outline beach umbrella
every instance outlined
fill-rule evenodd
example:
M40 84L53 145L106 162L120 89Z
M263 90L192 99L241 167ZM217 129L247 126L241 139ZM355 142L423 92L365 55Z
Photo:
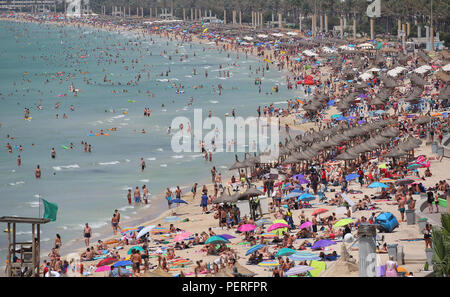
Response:
M359 175L357 174L350 174L346 176L346 181L350 181L355 179L359 177Z
M312 214L313 216L317 214L322 214L328 211L329 210L325 209L322 208L320 209L315 210Z
M121 231L122 234L129 233L131 233L137 231L137 228L132 228L128 227L130 228L123 228Z
M307 184L311 183L307 180L303 178L298 179L298 182L301 184Z
M270 219L262 218L255 222L258 226L266 224L270 224L273 222L269 220Z
M251 197L256 197L261 195L265 195L263 194L265 193L255 188L250 188L245 191L245 192L238 195L238 200L242 200L249 199Z
M413 170L421 167L421 164L412 164L408 166L407 169L409 170Z
M308 222L310 221L306 222L301 225L300 225L299 229L303 229L308 228L312 226L312 222Z
M208 238L205 243L206 244L222 243L224 242L228 243L230 241L222 237L218 236L213 236L209 238Z
M307 193L302 194L299 198L302 201L311 201L315 199L315 196Z
M398 180L394 183L397 185L408 185L415 182L413 181L415 180L409 179L400 179L402 180Z
M111 267L109 266L100 266L102 267L98 267L95 271L95 272L99 272L110 271L111 269Z
M318 240L320 241L315 242L311 248L312 249L319 249L330 246L330 245L334 245L337 243L335 242L330 240L324 239L322 240Z
M116 260L115 258L106 258L102 260L95 266L98 267L104 266L106 265L110 265L117 261Z
M367 187L370 188L388 188L390 187L385 184L380 182L374 182L372 183Z
M276 234L270 233L263 233L262 232L261 237L269 238L273 238L277 236Z
M137 237L138 239L143 236L149 232L154 228L155 228L155 225L150 225L152 226L143 227L145 228L141 229L137 235Z
M289 227L289 225L280 223L276 223L272 225L266 230L269 232L270 232L274 230L280 229L281 228L285 228Z
M280 249L276 254L275 257L289 256L293 254L297 253L297 251L289 248L284 248Z
M395 181L393 179L383 178L379 180L379 182L386 183L391 183Z
M237 237L227 234L223 234L219 235L216 235L222 237L228 240L231 239L235 238Z
M295 198L300 196L303 194L296 192L292 192L286 195L286 199Z
M322 259L315 254L307 252L302 252L294 254L288 257L294 261L307 261L320 260Z
M255 230L257 227L255 225L249 224L245 224L241 226L238 229L238 231L243 232L247 232Z
M259 263L258 262L258 266L268 267L271 266L278 266L281 264L277 261L274 260L270 261L263 261Z
M342 219L340 220L333 225L335 227L340 227L345 226L349 224L354 222L354 220L352 219Z
M288 224L287 221L286 221L283 219L278 219L271 222L274 224L278 223L285 224L287 225Z
M193 234L189 232L185 232L180 234L179 234L174 237L174 241L182 241L188 238Z
M219 197L214 199L213 202L213 203L217 204L218 203L233 203L238 201L239 192L234 194L230 196L226 195L223 195Z
M166 233L170 231L166 228L162 227L155 227L151 229L150 232L155 233Z
M138 246L133 246L135 247L132 247L129 249L127 254L130 255L131 255L133 250L139 251L140 252L144 252L144 249L142 247Z
M265 244L258 244L253 246L247 250L245 256L249 255L250 254L254 253L260 249L266 246Z
M133 264L131 261L118 261L120 262L116 262L113 266L114 267L118 267L129 266Z
M311 270L314 270L315 268L309 266L303 265L297 265L288 270L285 274L288 276L292 275L296 275L305 273Z

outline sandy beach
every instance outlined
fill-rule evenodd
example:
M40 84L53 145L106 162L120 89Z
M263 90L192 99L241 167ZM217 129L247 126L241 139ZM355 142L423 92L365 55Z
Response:
M269 48L261 55L256 46L251 48L220 41L212 45L232 53L250 55L263 61L271 58L270 67L280 67L286 71L288 84L303 80L303 86L296 91L298 98L277 114L266 114L272 120L279 120L281 130L288 129L301 134L285 132L291 139L280 139L281 147L291 151L275 162L259 167L262 173L258 175L253 165L235 193L231 191L239 181L233 184L229 181L232 175L238 178L240 171L226 169L222 176L222 185L233 194L241 194L252 187L262 191L269 210L256 220L245 218L247 224L258 226L253 233L239 232L242 221L229 228L221 226L218 218L224 204L214 203L215 198L209 200L207 213L202 212L202 183L198 184L196 198L189 190L180 196L186 203L174 204L155 219L141 223L137 226L119 226L132 228L131 232L108 236L100 240L108 245L101 250L96 247L98 260L82 261L84 276L101 277L109 275L109 269L95 273L98 263L118 251L118 260L129 261L131 247L144 245L136 239L140 227L155 226L149 233L148 252L150 268L148 273L140 273L136 276L173 276L200 277L227 274L236 262L247 269L245 274L251 274L257 277L272 277L280 259L274 255L280 250L290 247L299 252L311 252L315 258L335 253L340 256L332 260L318 261L325 263L325 269L313 267L318 276L357 276L358 247L355 240L346 242L343 237L344 226L348 226L353 237L357 237L358 227L374 214L391 213L397 218L399 225L393 232L379 234L384 236L377 255L377 266L382 266L389 260L387 251L381 251L382 244L397 244L402 247L405 260L402 268L417 276L423 275L426 258L424 236L417 223L407 224L406 219L400 220L399 204L408 198L414 200L416 216L425 216L429 209L420 209L425 203L424 192L418 194L409 182L403 193L395 182L413 176L417 178L414 184L421 184L427 189L432 188L436 195L445 196L445 190L434 186L448 187L449 173L447 169L450 161L433 153L424 126L413 121L432 113L428 105L420 111L402 112L386 107L381 115L373 116L371 112L379 109L361 99L352 111L342 111L340 105L348 95L355 97L361 92L348 92L354 85L349 84L341 73L336 73L329 60L322 65L306 68L315 61L303 56L300 66L291 62L298 54L280 54L284 49ZM50 24L65 26L82 26L111 31L127 30L140 35L158 34L169 39L182 40L181 31L164 33L105 24L101 26L78 22L45 21ZM178 242L173 239L189 231L183 242L194 241L196 233L205 241L213 235L228 235L230 239L213 255L206 251L206 247L217 248L215 244L190 245L182 249L173 249ZM335 158L389 130L395 130L395 136L388 137L385 143L380 142L379 148L361 153L349 162ZM374 126L379 122L386 122L383 126L345 139L328 151L321 147L314 148L315 144L323 143L352 129ZM421 140L399 164L385 155L399 145L421 135ZM276 169L275 183L279 189L283 188L281 204L276 208L276 198L267 195L264 175L275 174L269 169ZM440 106L435 111L442 115L433 117L436 136L444 131L444 125L449 125L448 106ZM423 91L424 97L431 98L436 92L444 90L447 85L430 75ZM295 227L289 226L284 235L277 232L268 235L267 228L280 219L285 219L288 211ZM268 265L250 264L246 252L256 244L265 244L260 255ZM313 178L320 178L322 169L326 177L326 189L321 200L311 186ZM303 193L314 194L314 199L306 204L291 198L285 198L295 187ZM359 83L366 86L370 98L378 96L386 88L378 82L368 81ZM393 191L389 199L374 199L380 194L380 188L367 187L374 182L382 182ZM311 228L307 227L304 237L299 225L315 220L325 219L313 236ZM305 136L319 133L340 126L328 136L306 144ZM213 37L208 38L201 34L192 34L186 42L210 44ZM84 246L73 253L61 255L61 260L75 259L76 263L87 250ZM286 163L286 159L295 154L317 151L313 157ZM400 88L391 94L390 103L403 101L407 95ZM326 97L324 106L311 112L303 108L319 101L318 95ZM332 241L331 245L315 250L310 249L312 244L324 239ZM360 184L357 179L345 180L348 175L357 173L362 167L364 184ZM305 77L315 76L311 93L306 95ZM299 150L289 149L289 144L297 141L305 145ZM333 228L333 224L343 219L351 219L351 223ZM403 77L396 81L411 89L411 81ZM215 192L215 184L205 182L208 195ZM351 209L345 208L351 203L344 200L345 196L358 206ZM3 16L0 20L24 22L23 18L11 19ZM301 184L294 175L302 174L306 182ZM334 121L338 116L355 118L338 122ZM408 60L411 70L415 65L415 55ZM166 267L158 267L163 256L167 259ZM165 193L156 194L157 200L165 200ZM430 216L428 222L440 225L439 221ZM406 167L412 164L418 165L414 172ZM323 213L315 217L312 213L323 208ZM304 260L300 265L312 265L312 261ZM219 272L214 274L213 262L217 264ZM344 60L353 62L357 59L346 56ZM447 212L447 208L439 207L439 212ZM40 259L55 261L52 257L44 257ZM426 170L431 170L432 175L426 177ZM169 231L171 225L178 230L174 232ZM91 241L89 246L97 246L97 242ZM419 156L424 156L424 160L416 161ZM286 57L290 57L290 63L285 63ZM289 257L282 257L283 264ZM248 106L255 111L257 106ZM272 241L276 235L279 241ZM319 53L319 45L314 48ZM167 253L171 248L174 254ZM228 196L225 189L223 196ZM200 181L193 179L192 183Z

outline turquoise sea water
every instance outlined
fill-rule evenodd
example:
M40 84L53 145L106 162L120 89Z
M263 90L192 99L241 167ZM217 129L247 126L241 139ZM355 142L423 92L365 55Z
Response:
M175 116L193 117L193 108L202 108L204 119L210 111L221 119L235 107L238 116L255 116L257 107L273 103L284 107L283 101L295 95L285 87L284 73L271 69L264 74L261 94L254 82L255 77L262 77L254 70L263 65L260 61L233 53L222 52L206 45L173 42L157 37L137 38L128 32L123 34L70 27L56 27L52 25L0 22L0 137L1 141L0 160L0 216L9 215L32 217L39 216L39 196L59 205L58 220L42 226L42 251L50 249L56 233L60 234L63 240L62 254L82 245L82 227L87 221L92 226L95 240L112 233L109 223L114 209L120 209L122 216L122 228L153 218L168 208L165 200L154 197L166 188L178 185L190 187L193 181L209 181L211 167L215 165L219 172L227 173L234 160L233 153L214 153L212 162L205 162L200 153L173 153L170 144L171 136L166 132ZM153 196L148 206L128 206L126 198L127 189L146 184ZM5 259L7 247L7 233L0 233L0 258ZM19 227L18 240L31 238L31 231L24 225ZM93 153L84 153L81 141L86 141L93 146ZM230 73L230 78L218 77L219 64ZM23 145L22 153L15 149L10 155L5 146L9 142L13 147ZM177 94L171 83L184 85L184 94ZM98 133L101 128L111 136L88 136L91 130ZM39 163L43 177L37 181L34 176L34 170ZM143 174L140 170L140 157L145 158L148 166ZM276 83L280 85L279 94L267 94ZM80 91L76 97L68 90L72 83ZM29 108L32 121L24 120L24 108ZM143 117L144 107L152 108L151 117ZM53 146L56 151L56 160L49 156ZM137 85L126 85L135 82L139 72L142 76ZM23 166L17 167L17 157L20 153ZM71 143L75 144L73 150L61 148ZM217 84L223 85L222 95L218 95ZM103 81L105 74L115 85ZM187 106L191 95L194 99L193 106ZM114 127L118 128L116 132L105 131ZM43 110L37 110L41 99ZM194 85L204 85L199 89L193 89ZM187 59L180 60L181 55L188 55ZM8 134L16 139L5 138ZM63 120L64 112L69 118ZM139 133L144 128L147 134ZM197 75L192 75L195 67ZM153 96L147 94L148 89Z

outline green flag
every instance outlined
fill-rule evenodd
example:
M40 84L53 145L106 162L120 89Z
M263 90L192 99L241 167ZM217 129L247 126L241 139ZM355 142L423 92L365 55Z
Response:
M44 217L42 218L49 219L52 221L56 221L56 219L58 208L57 204L51 203L43 199L42 200L45 208Z
M380 42L378 42L377 45L376 49L379 50L382 48L383 44Z

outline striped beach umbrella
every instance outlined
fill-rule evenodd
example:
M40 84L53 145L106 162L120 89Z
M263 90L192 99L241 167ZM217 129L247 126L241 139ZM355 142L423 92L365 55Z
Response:
M258 262L258 266L269 267L279 266L281 264L277 261L273 260L271 261L263 261L259 263Z
M253 253L266 246L265 244L258 244L253 246L247 250L245 255L247 256L248 255Z
M297 253L290 256L288 257L293 261L306 261L321 260L321 258L315 254L307 252L299 252L301 253Z
M305 273L311 270L314 270L315 268L309 266L303 265L297 265L288 270L285 274L289 276L290 275L296 275Z

